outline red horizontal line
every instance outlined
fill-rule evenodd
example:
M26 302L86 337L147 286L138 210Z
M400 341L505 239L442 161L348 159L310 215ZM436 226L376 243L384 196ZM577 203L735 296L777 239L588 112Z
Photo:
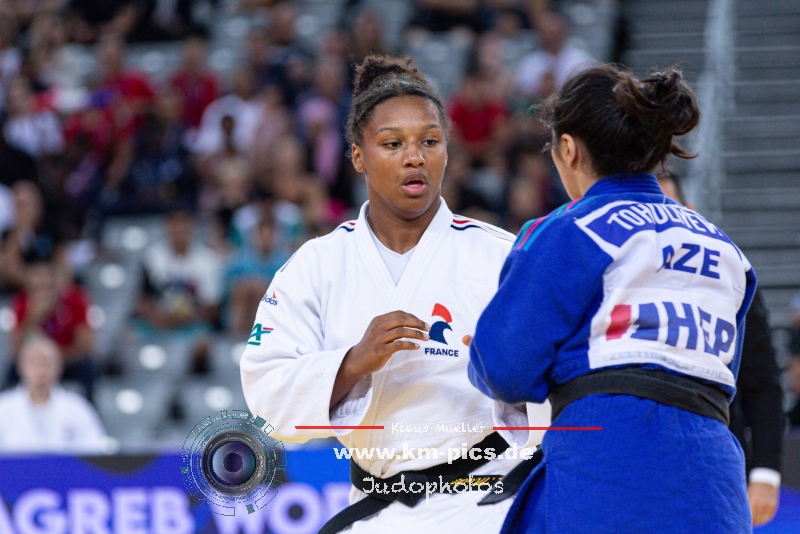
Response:
M382 426L354 425L352 426L342 425L340 426L295 426L296 429L301 430L382 430L386 427Z
M599 426L493 426L491 430L603 430L603 427Z

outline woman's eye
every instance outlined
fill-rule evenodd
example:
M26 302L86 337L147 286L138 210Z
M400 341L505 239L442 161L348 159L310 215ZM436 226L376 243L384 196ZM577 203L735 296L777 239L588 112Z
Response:
M434 146L439 143L437 139L430 139L423 142L427 146Z
M400 143L395 141L393 142L388 142L383 145L389 148L395 149L400 147Z

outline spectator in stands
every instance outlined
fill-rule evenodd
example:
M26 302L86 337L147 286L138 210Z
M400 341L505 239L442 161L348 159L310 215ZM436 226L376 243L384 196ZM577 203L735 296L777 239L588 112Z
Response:
M193 372L207 372L208 343L205 336L218 324L222 292L223 263L220 257L205 245L194 241L195 221L190 211L176 210L166 216L166 240L152 245L146 250L143 265L144 286L137 305L137 316L141 320L138 325L146 336L154 331L170 332L187 337L194 346Z
M125 36L132 30L136 22L136 10L131 0L117 0L112 2L101 0L68 0L68 32L70 39L79 43L91 43L96 41L101 35L109 33Z
M294 130L293 115L285 106L281 89L276 84L269 84L262 89L259 98L261 105L260 121L257 125L250 155L255 175L264 175L269 171L271 150L274 144L282 137L291 134Z
M350 176L347 171L349 166L345 156L345 140L343 134L349 98L346 86L346 68L337 58L322 57L318 60L313 91L300 104L297 115L299 128L309 151L310 168L344 209L353 205Z
M794 401L793 407L789 410L787 414L789 425L794 429L800 428L800 352L796 347L792 352L787 367L787 371L789 390Z
M791 351L796 354L800 354L800 293L797 293L792 299L791 303L789 305L789 326L797 337L797 345L793 340L792 345L795 350Z
M246 59L246 66L254 75L256 91L260 91L264 87L269 84L274 84L279 86L283 92L285 86L279 81L270 77L269 65L270 53L270 45L271 41L266 28L259 25L250 28L245 45Z
M103 93L98 92L93 94L89 105L84 109L79 110L66 119L64 130L66 145L62 172L65 176L64 181L64 192L72 201L76 201L85 208L97 202L98 190L106 204L114 204L118 199L117 189L128 173L134 154L134 130L129 127L119 127L113 111Z
M347 80L351 82L351 66L349 65L351 56L350 44L351 35L346 29L336 26L326 30L322 37L320 46L318 50L318 57L324 57L335 58L344 65L347 70Z
M196 142L193 146L193 151L200 156L206 156L223 150L225 142L225 132L221 125L223 117L228 116L232 119L234 127L232 134L233 144L237 151L248 152L251 148L257 127L261 121L261 116L263 104L259 99L255 98L253 73L247 69L240 69L235 73L233 78L234 88L233 92L214 101L204 110Z
M131 4L134 9L133 15L135 22L127 36L130 41L141 41L146 42L182 39L188 32L203 29L199 27L193 18L193 6L196 0L176 0L172 1L154 0L140 0Z
M134 135L142 125L144 118L154 101L155 93L151 82L145 74L125 67L125 44L122 39L113 35L109 35L102 38L98 47L98 57L100 68L100 91L106 94L108 104L112 107L116 124L119 129L131 129Z
M0 175L0 184L10 186L14 183L21 180L30 181L35 181L37 178L37 168L35 159L24 152L10 145L6 140L4 135L0 135L0 168L3 171Z
M568 77L584 67L589 65L592 60L591 56L568 42L568 23L563 17L555 13L550 12L541 16L535 23L536 30L540 39L541 49L534 52L523 58L517 69L517 88L521 95L530 100L539 100L547 97L561 86Z
M362 9L357 15L352 26L351 36L350 51L352 57L351 64L360 64L367 55L372 54L384 54L386 51L382 39L384 32L384 25L380 15L373 10L369 9ZM352 80L352 72L348 79Z
M306 171L304 146L295 136L286 136L277 142L273 147L272 164L269 183L260 185L273 191L279 204L288 203L293 204L302 210L302 218L304 231L315 235L323 235L325 229L335 222L340 222L341 213L332 211L324 187L314 175ZM299 241L296 246L303 244Z
M206 67L206 41L201 35L195 35L187 38L183 44L183 61L181 65L170 77L170 85L179 91L182 98L182 109L181 118L190 135L189 140L193 141L201 122L202 115L208 105L219 97L219 89L217 79Z
M77 87L81 82L81 73L71 68L67 57L69 53L64 47L67 41L67 32L65 20L58 15L48 12L43 12L36 15L29 31L30 49L28 53L31 83L36 92L47 89L54 90L66 87Z
M529 22L530 16L525 5L526 1L514 0L484 0L486 8L489 11L492 31L494 31L505 37L513 38L521 29L531 27Z
M3 136L9 145L24 152L33 158L59 155L64 150L64 138L61 124L57 116L51 109L36 109L32 96L31 83L27 78L20 76L9 82L7 94L7 106L8 116L3 126Z
M461 142L470 155L474 166L484 166L490 157L502 149L504 128L508 119L509 111L500 97L491 90L492 81L480 70L477 62L473 60L468 72L450 103L448 113L452 121L454 138Z
M14 224L15 215L14 210L14 196L11 188L3 184L0 184L0 236L5 236L6 232L12 228ZM0 237L0 259L2 259L2 247L3 239ZM2 292L3 283L2 280L2 275L0 275L0 292Z
M491 222L495 215L491 214L491 206L485 195L474 188L471 172L471 158L469 152L462 146L456 142L451 141L448 147L448 162L442 187L442 195L451 211L455 213L487 222Z
M19 74L22 61L20 50L12 45L17 33L17 28L14 18L7 12L0 11L0 105L3 110L6 101L5 92L10 81Z
M12 227L3 235L0 244L0 289L5 292L14 292L23 289L27 282L26 263L25 258L42 257L47 258L56 257L58 266L59 279L68 279L68 272L62 251L57 221L44 211L44 205L40 189L33 181L19 181L12 186L14 219Z
M124 68L125 48L121 38L109 34L100 41L97 48L100 67L99 88L93 93L88 107L75 113L65 125L69 174L65 184L67 194L87 206L97 206L104 210L111 209L119 202L121 185L128 175L135 151L134 140L143 124L153 102L155 94L149 80L143 74Z
M200 200L200 208L206 212L218 212L224 209L230 216L237 209L246 204L252 186L253 176L253 166L249 153L238 148L235 141L236 119L230 115L224 115L220 122L220 128L223 133L223 144L221 149L203 158L198 166L203 182Z
M156 98L156 105L146 116L143 126L135 137L135 154L128 176L121 186L121 193L119 200L111 210L120 213L143 213L168 211L176 206L195 206L198 187L198 180L187 149L184 142L186 129L181 119L182 101L181 96L175 88L167 87Z
M0 451L22 453L45 453L98 454L106 451L106 435L100 420L93 407L79 395L59 387L58 382L62 367L62 356L57 345L49 338L42 334L33 332L26 335L20 348L18 360L22 384L15 388L0 394L0 413L4 414L0 422Z
M115 34L132 41L156 41L182 38L189 31L197 30L197 26L193 18L193 0L178 0L170 2L155 0L116 0L111 2L99 0L70 0L69 26L72 39L81 43L90 43L107 34Z
M492 94L494 99L510 103L513 98L515 90L515 80L514 73L506 64L504 54L505 45L502 37L498 32L492 31L480 36L475 47L475 58L477 70L481 73L484 79L491 80L488 89Z
M289 258L289 254L277 247L275 219L271 211L262 211L260 220L252 232L248 241L231 260L227 267L224 284L228 302L227 327L231 333L246 334L250 331L261 297L271 298L265 294L274 275Z
M26 258L26 279L25 288L11 299L10 307L15 316L15 326L10 335L10 353L18 355L26 336L32 332L43 332L57 343L63 362L63 378L76 381L82 386L88 399L92 399L96 371L92 356L94 334L86 318L91 301L85 291L63 275L51 254L32 250ZM14 385L18 380L17 367L13 364L8 372L7 385Z
M412 30L421 29L433 32L443 32L456 29L461 30L467 30L478 33L487 29L490 19L489 14L484 10L481 0L415 0L413 17L409 25Z
M18 28L23 29L29 28L34 18L39 12L48 11L52 12L61 9L64 5L64 0L19 0L12 2L4 2L4 11L3 16L6 16L14 20Z
M261 88L269 84L277 84L283 92L284 102L294 110L297 97L301 95L310 87L313 74L313 56L297 42L295 30L297 14L295 6L290 2L283 2L278 4L272 9L268 32L258 39L259 44L266 38L267 47L263 49L254 46L250 54L256 54L261 63L256 69L257 81L257 87Z
M234 244L238 246L243 246L253 233L265 212L271 213L275 222L275 252L282 254L290 254L301 244L301 239L304 235L303 213L299 206L286 200L277 200L272 192L263 185L255 187L255 192L253 200L235 212L231 222L231 237Z
M508 189L506 222L504 227L513 233L518 232L519 228L527 221L547 214L559 205L563 199L555 190L550 164L542 153L541 146L534 144L522 148L517 155L515 163L516 171Z

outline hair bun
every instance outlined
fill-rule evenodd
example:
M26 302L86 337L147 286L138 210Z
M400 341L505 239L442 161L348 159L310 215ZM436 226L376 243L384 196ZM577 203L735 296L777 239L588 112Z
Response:
M637 84L634 76L629 76L619 82L614 90L615 95L625 112L629 115L661 132L661 137L683 135L692 130L699 123L699 109L693 92L684 80L680 71L674 67L660 72L655 72Z
M408 58L393 57L384 55L369 55L364 60L356 69L356 73L354 83L354 96L357 96L365 91L380 78L391 75L400 76L407 76L427 84L426 80L418 68L411 66L412 59Z

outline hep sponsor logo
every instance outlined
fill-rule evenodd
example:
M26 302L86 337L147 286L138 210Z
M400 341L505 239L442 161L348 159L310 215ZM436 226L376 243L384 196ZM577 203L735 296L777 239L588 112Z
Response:
M660 341L670 346L703 351L716 357L729 352L735 338L736 328L733 324L719 317L715 317L701 308L684 303L661 302L635 304L620 304L615 306L610 315L610 323L606 331L606 340L611 341L627 338L651 341ZM702 333L702 350L699 346L700 333Z

